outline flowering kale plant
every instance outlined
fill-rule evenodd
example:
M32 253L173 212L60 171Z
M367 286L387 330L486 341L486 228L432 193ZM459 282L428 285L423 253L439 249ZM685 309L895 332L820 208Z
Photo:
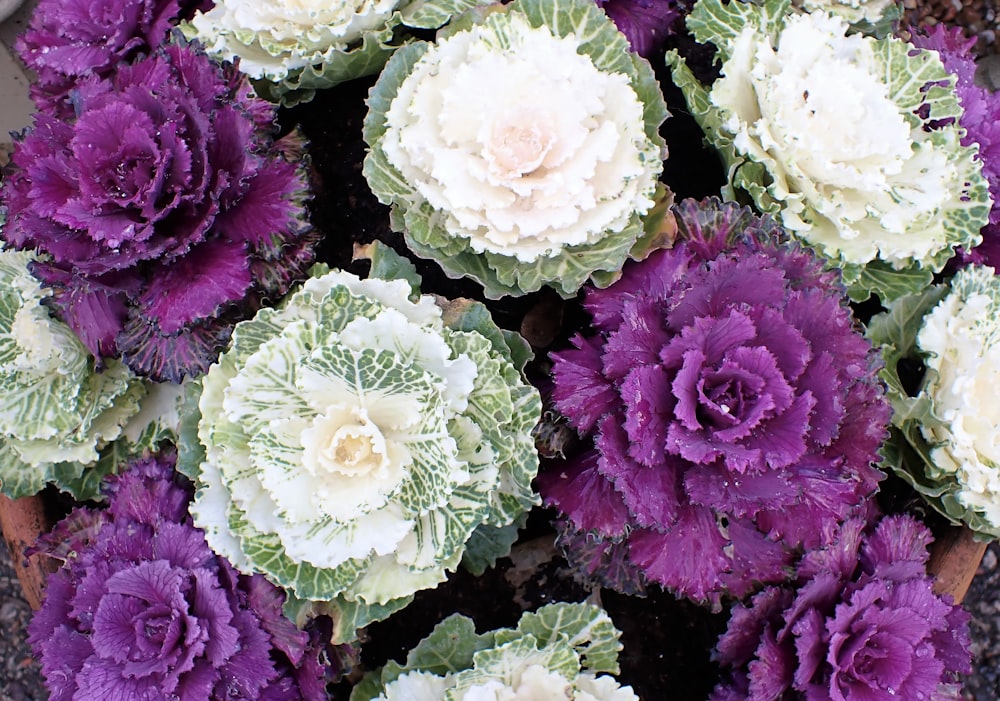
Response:
M976 65L972 53L977 38L966 38L959 27L949 30L939 26L927 32L919 31L913 33L911 41L916 47L938 51L945 68L956 77L956 93L963 109L959 125L965 130L962 145L978 144L983 176L987 179L993 204L988 223L982 230L983 243L970 250L960 249L957 253L961 260L997 267L1000 263L1000 92L993 92L975 82Z
M240 69L256 80L256 86L262 95L291 104L311 100L317 89L327 88L350 79L379 72L393 51L413 37L413 30L435 29L447 23L453 16L484 2L477 0L305 0L292 3L261 2L257 0L217 0L211 8L197 14L181 27L187 37L203 43L212 55L225 60L239 59Z
M44 302L48 295L28 270L32 253L0 250L0 490L9 497L22 497L41 491L47 482L56 482L83 497L94 496L72 488L71 483L80 478L85 466L98 462L100 451L121 435L123 425L140 410L139 402L146 389L119 361L113 361L101 372L96 372L93 359L69 327L52 317Z
M788 240L771 218L759 219L736 205L686 200L675 208L680 234L677 244L625 269L621 280L605 290L588 290L585 302L597 335L573 338L575 348L553 354L554 404L579 432L593 436L594 449L539 476L542 498L563 513L566 535L582 531L592 546L566 554L613 586L622 559L646 578L690 599L718 602L723 593L743 597L759 582L781 581L798 549L820 547L822 534L851 514L872 494L882 473L872 467L889 418L875 352L856 330L836 272L824 272L818 258Z
M980 229L988 220L991 203L975 144L963 145L962 108L953 88L954 80L933 51L920 50L894 37L879 39L849 32L846 20L820 12L800 13L789 10L789 0L767 0L761 3L700 0L686 20L695 39L717 46L723 75L708 89L698 82L675 51L670 54L675 81L683 88L690 108L729 166L728 195L744 189L762 211L778 215L786 228L841 268L852 298L864 301L872 291L887 301L927 286L959 246L967 248L980 243Z
M728 629L719 640L714 657L728 672L728 679L716 687L710 701L742 701L750 699L772 699L812 701L892 701L902 699L941 701L962 699L959 675L971 671L966 611L933 593L931 579L925 573L930 532L910 516L889 516L867 531L861 519L846 522L830 548L808 554L801 565L795 586L768 587L756 595L749 605L737 605L732 611Z
M524 614L515 629L501 629L477 636L472 619L456 614L444 620L410 652L404 665L392 663L368 675L353 691L350 701L459 701L496 700L639 701L630 687L621 687L609 674L618 673L619 633L606 613L593 605L559 603L542 607L537 612Z
M398 52L387 65L370 96L363 138L372 147L365 161L365 176L379 200L394 205L393 221L415 253L436 260L452 277L471 276L483 284L487 297L524 294L549 284L570 297L591 276L608 285L630 253L646 247L641 216L651 209L665 146L656 130L668 114L649 63L628 51L628 43L591 0L520 0L493 11L475 25L470 17L450 27L449 35L436 44L416 43Z
M81 80L89 76L110 77L122 63L130 63L150 53L166 41L170 29L182 15L194 8L202 0L41 0L34 11L28 29L19 36L15 47L24 63L38 76L31 86L31 95L38 109L66 118L72 116L74 109L71 93Z
M267 300L277 299L303 273L312 256L313 235L304 221L305 182L298 168L270 138L273 107L251 96L245 80L231 67L220 67L190 48L171 45L134 64L121 67L111 78L84 80L75 93L77 116L67 120L39 113L34 127L18 142L2 194L9 211L6 241L18 249L36 249L44 256L32 266L34 274L53 289L50 304L97 358L121 357L138 374L172 381L205 371L227 341L233 324Z
M502 335L481 305L467 301L439 304L431 296L419 296L404 279L360 279L346 272L321 270L277 309L262 309L255 319L237 325L232 346L203 379L198 435L206 456L193 470L202 486L192 508L196 523L206 529L210 544L243 571L259 571L304 599L335 602L340 637L352 639L354 628L406 605L417 590L435 586L467 555L479 570L507 551L512 538L498 537L497 530L510 530L537 500L530 484L539 464L530 433L540 414L539 392L522 382L519 371L529 354L520 337ZM394 278L401 268L386 253ZM386 259L377 248L376 272ZM196 457L198 445L188 445L187 452Z
M76 509L42 540L41 550L61 562L61 568L48 577L46 601L29 626L29 641L42 666L52 701L90 698L148 701L171 698L181 701L229 701L237 698L276 701L320 701L325 698L326 671L321 660L326 651L317 631L303 632L281 614L283 594L260 576L241 576L209 549L202 532L192 526L186 510L190 493L172 478L173 457L166 455L134 462L120 477L110 479L110 507L103 511Z
M1000 537L1000 409L995 394L1000 371L1000 280L991 268L972 265L959 271L946 286L941 286L898 300L888 312L872 319L869 332L875 342L881 344L886 363L884 374L889 385L894 406L892 435L886 449L887 461L933 505L953 522L964 522L975 531L993 538ZM904 360L922 361L925 369L918 388L906 379Z

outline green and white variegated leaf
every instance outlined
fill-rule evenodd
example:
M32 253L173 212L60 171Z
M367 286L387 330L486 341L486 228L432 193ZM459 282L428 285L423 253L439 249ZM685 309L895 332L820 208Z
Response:
M476 528L515 525L538 499L530 487L538 465L530 433L542 411L538 392L525 383L512 360L517 347L473 307L459 305L446 314L431 296L414 296L416 277L408 275L396 280L360 279L348 273L317 267L315 274L277 308L263 310L234 329L232 346L201 380L196 446L190 428L181 427L178 464L195 478L199 488L190 512L214 549L243 571L260 572L301 599L322 602L334 614L339 641L348 641L355 627L383 618L406 604L416 591L439 584L458 565ZM386 249L377 252L375 271L392 274L406 268ZM501 556L499 539L489 557Z
M297 3L261 3L256 0L221 0L208 10L197 12L192 19L181 24L180 28L186 39L200 42L211 56L228 61L239 59L241 70L251 77L259 96L290 106L311 100L316 92L355 78L378 73L395 50L413 40L413 30L436 29L446 24L453 17L477 6L479 0L362 0L332 4L313 0Z
M776 215L791 233L826 257L830 266L841 269L851 298L861 302L874 293L886 302L923 290L957 248L977 246L991 206L988 185L982 175L976 145L962 146L961 109L954 90L954 81L935 52L917 49L894 37L847 36L847 23L818 11L805 15L789 9L789 0L766 0L762 3L699 0L686 20L697 41L716 45L723 76L710 88L699 83L674 51L666 57L694 116L727 165L728 182L722 193L729 200L751 199L761 211ZM846 59L827 60L820 56L825 44L841 48ZM838 89L839 98L819 101L831 85L850 82L851 90ZM852 144L850 153L838 150L845 143ZM803 124L821 124L807 132ZM811 30L815 38L802 39Z
M621 688L612 678L595 676L618 670L619 634L605 612L590 604L555 603L523 615L516 628L498 630L477 636L472 620L458 614L448 617L411 651L403 665L393 662L368 674L352 691L351 701L370 701L389 698L427 698L455 700L466 698L471 690L486 688L518 698L591 698L597 701L638 701L629 687ZM416 695L418 690L435 689L437 694Z
M10 497L26 496L37 492L49 481L61 487L71 487L100 459L102 451L121 434L123 425L139 410L139 401L146 389L119 361L110 361L102 372L96 371L94 360L69 327L51 316L43 302L47 293L27 270L33 254L26 252L0 251L0 442L11 457L0 462L0 491Z
M996 374L989 369L998 356L996 313L1000 311L1000 285L989 268L969 268L953 278L957 288L940 285L897 299L886 312L871 318L867 336L880 347L886 365L880 373L888 386L893 408L893 426L883 450L885 463L922 495L927 502L953 523L966 525L981 538L1000 538L1000 524L995 505L1000 488L1000 466L992 449L994 428L978 441L970 439L969 427L992 419L976 409L977 389L990 395L978 401L988 409L996 399L989 382L982 379ZM976 415L973 419L956 410L947 395L966 392ZM934 325L948 330L949 339L939 344L940 353L925 347L935 335L927 320L934 318ZM958 367L950 362L954 355L946 350L953 343L974 359L971 367ZM962 300L971 300L976 309L962 310ZM920 377L920 387L912 387L914 378ZM943 394L939 391L942 384L948 385Z
M536 612L523 614L517 628L518 633L532 635L543 646L553 645L564 641L580 654L585 668L590 672L615 674L619 673L618 654L622 649L619 632L606 612L594 606L584 606L560 603L543 607Z
M519 0L508 5L465 14L439 38L439 45L414 44L399 51L390 60L369 97L369 112L364 125L364 140L371 146L363 171L374 193L385 203L393 206L392 225L403 232L407 244L416 255L435 260L451 278L470 277L482 284L488 298L525 294L547 285L569 298L589 279L598 284L609 285L644 234L642 215L651 208L666 146L657 132L668 114L654 74L647 61L630 52L625 38L593 3L582 0ZM426 68L440 56L446 42L465 42L460 35L474 34L482 44L496 48L498 54L520 40L521 17L534 29L545 27L555 36L576 44L574 56L585 56L596 74L626 77L628 99L637 105L635 125L628 123L615 127L624 134L621 141L633 150L639 174L616 179L617 195L595 183L600 206L621 208L608 226L590 232L579 220L545 230L547 239L528 242L532 235L511 234L518 240L502 244L489 241L488 224L469 230L449 204L429 201L427 179L399 161L396 133L394 102L406 101L423 79L424 70L433 75L444 68ZM518 195L514 185L497 185L497 192L525 203L514 217L515 227L522 227L523 212L541 210L529 204L530 194ZM491 204L484 204L477 217L507 216L506 212L490 213ZM540 108L522 97L524 110ZM483 154L485 148L479 142L469 153ZM479 99L470 95L461 101L474 106Z

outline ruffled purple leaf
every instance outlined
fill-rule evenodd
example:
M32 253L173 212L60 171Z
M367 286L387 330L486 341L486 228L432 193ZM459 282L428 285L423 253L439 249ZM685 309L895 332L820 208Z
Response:
M2 193L9 215L4 237L14 248L38 250L49 259L33 268L37 277L52 289L51 305L97 358L122 357L133 370L152 379L177 381L204 372L228 341L232 327L266 303L277 300L307 274L317 237L305 219L306 184L302 162L301 138L293 134L273 143L275 108L252 96L245 78L232 66L215 64L195 48L168 45L104 78L88 77L74 91L75 113L62 119L42 115L18 143Z
M970 668L968 613L933 592L932 581L922 567L895 567L897 556L912 565L926 561L927 530L909 516L892 516L873 527L860 518L848 522L826 550L812 552L794 583L768 587L754 597L750 606L736 605L714 655L723 667L724 681L717 686L712 699L773 699L889 701L895 699L938 699L940 690L953 687ZM857 553L864 552L862 567L857 566Z
M206 3L198 0L41 0L33 12L29 26L16 42L15 48L23 62L38 76L31 87L31 95L39 109L64 118L73 114L71 92L81 79L90 76L108 77L121 63L130 63L150 53L167 40L171 28L183 17L187 17Z
M168 455L137 461L119 476L109 478L109 508L103 511L78 509L37 547L62 562L62 567L50 576L45 603L29 625L29 642L38 656L53 699L97 698L158 700L167 696L184 701L247 699L322 699L326 682L334 675L319 662L328 651L318 634L298 630L280 611L285 596L260 576L243 577L210 550L202 532L192 526L186 508L191 489L173 473L173 455ZM70 537L60 545L55 535Z
M743 596L764 583L786 580L790 563L807 549L824 546L844 520L863 513L883 473L875 467L891 411L878 375L879 357L855 325L837 273L825 270L815 255L791 242L771 218L754 216L749 209L711 199L700 203L687 200L674 208L679 234L674 246L626 266L619 281L603 290L589 290L583 303L594 319L595 336L574 338L574 348L553 353L553 404L580 433L590 437L599 456L580 486L544 473L537 482L544 501L560 510L569 529L624 540L631 558L644 577L686 597L718 605L724 595ZM576 469L556 462L552 474L579 476ZM588 497L613 493L621 500Z
M679 29L678 22L689 10L692 3L687 0L596 0L599 7L603 9L614 22L620 32L626 36L633 51L642 56L648 58L663 47L665 40Z

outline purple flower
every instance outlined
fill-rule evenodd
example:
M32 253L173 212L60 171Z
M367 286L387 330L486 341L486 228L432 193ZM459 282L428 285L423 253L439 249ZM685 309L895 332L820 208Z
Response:
M676 32L675 24L691 8L689 0L596 0L598 6L605 10L606 14L612 19L620 32L626 36L633 51L642 56L648 58L661 49L666 38Z
M894 516L883 518L875 529L867 531L862 519L847 521L828 550L810 553L795 586L769 587L754 596L749 606L737 605L714 653L728 678L715 689L711 701L735 701L739 699L800 699L813 701L891 701L895 699L922 699L933 701L961 698L958 675L971 672L967 612L936 595L925 571L930 532L911 516Z
M275 107L251 96L248 83L232 66L220 67L196 50L172 45L132 65L122 67L109 80L85 80L76 92L77 116L69 120L38 114L35 126L17 145L2 193L9 212L5 235L12 247L38 250L48 258L33 269L34 275L54 289L52 306L97 358L120 356L139 374L177 381L185 375L204 372L227 341L233 324L254 313L263 301L279 298L310 264L316 235L302 220L307 187L293 151L299 146L294 136L272 145L270 136Z
M33 12L29 26L16 42L15 49L28 67L35 71L37 77L31 88L31 95L40 110L64 117L73 115L70 92L82 80L90 76L109 77L121 63L130 63L151 52L165 42L170 29L180 17L190 14L205 3L201 0L41 0Z
M789 242L773 220L754 218L748 210L714 200L686 201L675 209L681 234L677 244L625 269L621 280L605 290L589 290L585 301L599 335L573 338L574 348L553 355L554 404L580 433L593 435L594 450L544 473L538 480L543 499L564 513L563 540L571 539L574 531L605 545L571 556L585 571L600 574L601 566L586 560L595 556L624 573L623 556L647 579L694 600L717 603L722 593L743 596L761 582L780 582L797 552L822 545L821 533L862 507L883 474L872 466L886 429L890 411L877 376L877 355L856 329L836 273L826 272L811 253Z
M993 92L975 83L976 64L973 50L977 41L976 37L967 38L960 27L946 28L939 25L929 30L921 29L914 32L910 41L917 47L937 51L947 71L956 77L956 91L963 109L959 123L966 131L962 146L978 143L983 175L987 180L993 204L988 224L983 228L983 243L969 251L958 251L957 262L964 264L974 263L996 267L1000 266L1000 92Z
M180 701L259 699L288 701L325 699L326 670L320 659L326 652L318 630L300 631L281 612L284 594L258 575L247 578L209 550L202 531L192 527L186 508L190 493L171 479L173 456L139 461L111 484L108 510L76 509L40 542L39 549L62 562L62 567L48 578L46 600L29 625L29 642L39 659L53 701L87 698L128 699L136 701L176 698Z

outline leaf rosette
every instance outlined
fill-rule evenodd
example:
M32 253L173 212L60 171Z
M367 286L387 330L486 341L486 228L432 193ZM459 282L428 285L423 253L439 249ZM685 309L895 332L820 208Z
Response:
M784 581L800 553L820 547L836 525L864 510L884 474L874 466L889 423L890 407L877 374L880 362L872 344L859 333L837 272L824 270L820 257L790 239L771 217L757 217L748 208L710 198L701 202L687 199L672 208L678 231L675 245L626 266L620 280L603 290L588 289L583 305L592 316L591 334L573 336L571 346L552 354L552 404L587 441L581 451L543 472L536 482L545 503L561 512L560 539L570 562L608 587L631 593L653 582L693 601L719 607L723 597L743 598L764 583Z
M628 256L644 256L643 215L653 207L665 146L657 131L668 112L649 63L628 50L628 42L601 10L585 0L520 0L489 12L479 21L466 14L436 44L418 43L399 51L388 63L371 94L363 134L371 148L363 166L369 185L382 202L393 205L393 227L404 232L407 244L417 255L435 260L451 277L472 277L483 285L487 296L521 295L549 284L564 296L572 296L589 277L608 285Z
M392 662L368 675L352 692L351 701L471 701L475 699L570 699L574 701L638 701L631 687L621 687L610 674L618 673L619 633L607 613L595 606L587 604L556 603L523 615L516 628L495 630L481 635L476 634L472 620L457 613L444 620L410 652L404 665Z
M87 466L98 461L102 449L121 435L125 423L140 410L139 402L146 389L120 361L112 361L99 373L91 355L68 326L51 316L45 301L49 294L29 272L28 265L36 258L32 253L4 250L0 252L0 490L12 499L40 492L48 481L64 485L80 477Z
M331 87L345 81L379 72L393 52L412 38L415 30L436 29L447 23L451 17L479 4L476 0L342 0L335 3L313 0L291 3L262 3L255 0L219 0L209 9L196 14L180 27L188 38L204 44L208 52L217 58L228 61L239 60L239 69L255 80L258 94L290 106L311 100L317 90Z
M958 272L947 286L940 286L898 300L887 312L872 319L868 335L881 346L886 363L883 373L894 406L892 434L884 450L888 463L934 507L953 523L964 523L983 537L1000 538L1000 440L996 434L1000 421L1000 407L996 403L995 388L1000 369L1000 282L992 268L972 265ZM916 368L922 369L922 376L915 383Z
M878 38L849 33L846 20L822 12L800 13L790 9L790 0L768 0L762 4L700 0L686 19L697 41L716 45L723 75L709 89L696 79L675 51L668 54L675 81L682 89L692 111L729 168L728 198L737 198L737 190L747 193L762 211L777 215L790 232L817 250L842 271L852 298L863 301L873 292L888 301L925 288L958 247L969 248L981 242L980 228L987 222L991 203L976 144L963 145L962 108L954 91L954 81L935 52L918 49L894 37Z
M244 571L260 571L301 599L332 602L342 618L362 625L406 604L415 591L437 585L458 565L471 538L485 548L483 532L514 524L537 500L530 484L538 465L530 433L541 412L537 391L523 383L510 346L479 305L446 303L444 309L431 296L412 297L406 280L360 279L344 271L319 272L278 309L265 309L236 328L232 347L203 379L198 436L206 451L197 473L202 485L192 508L196 523L207 531L210 544Z

